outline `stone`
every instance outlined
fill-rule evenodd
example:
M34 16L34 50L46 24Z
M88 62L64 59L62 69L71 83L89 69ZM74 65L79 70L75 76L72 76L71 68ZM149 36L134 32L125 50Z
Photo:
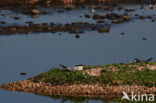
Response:
M74 36L78 39L79 37L80 39L80 35L77 34L77 35Z
M40 11L38 9L34 9L33 8L32 13L38 15L36 14L40 14Z
M125 21L129 21L130 19L130 17L128 16L123 16L123 20Z
M100 33L106 33L110 32L110 28L99 28L98 31Z
M86 18L90 18L91 16L87 14L85 16Z

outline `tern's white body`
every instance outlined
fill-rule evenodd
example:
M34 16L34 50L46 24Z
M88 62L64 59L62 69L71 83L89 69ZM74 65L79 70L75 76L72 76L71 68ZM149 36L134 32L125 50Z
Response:
M59 65L61 66L63 70L74 71L79 71L83 70L84 66L85 65L78 65L70 67L65 66L61 64Z
M152 9L156 9L156 5L149 5L149 8Z
M92 8L91 13L95 13L96 11L97 10L93 9Z
M72 71L79 71L83 70L83 66L76 66L74 67L68 67L65 69Z

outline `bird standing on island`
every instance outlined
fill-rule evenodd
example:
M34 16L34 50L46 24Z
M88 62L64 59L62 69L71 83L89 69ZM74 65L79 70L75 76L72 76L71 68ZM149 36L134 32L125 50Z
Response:
M156 5L149 4L151 5L147 6L151 9L156 9Z
M152 60L154 59L152 58L150 58L146 60L143 62L147 63L151 61Z
M95 13L96 12L95 8L96 7L92 5L91 8L91 13Z
M136 58L135 57L134 62L137 63L142 62L140 59Z
M91 13L95 13L97 11L93 8L91 11Z
M62 70L71 71L79 71L83 70L84 66L85 65L79 65L68 67L61 64L59 65L64 69Z
M152 60L154 59L152 58L150 58L146 60L141 60L137 58L135 58L134 61L136 63L144 62L147 63L151 61Z

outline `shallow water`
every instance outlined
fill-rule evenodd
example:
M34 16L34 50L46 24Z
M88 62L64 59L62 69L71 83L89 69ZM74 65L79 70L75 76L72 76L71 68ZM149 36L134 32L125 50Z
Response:
M35 33L28 35L20 35L4 36L0 36L0 84L15 81L22 80L33 76L43 72L48 71L52 67L59 67L59 64L69 65L69 66L78 64L95 65L102 65L111 63L132 62L134 58L146 59L151 57L156 58L156 45L155 47L156 42L155 37L156 39L156 23L148 19L142 20L139 19L126 23L112 26L110 33L101 34L97 32L89 31L85 31L85 33L80 35L80 39L76 39L74 34L62 33L62 35L58 35L59 33L54 34L50 33ZM2 18L11 24L24 24L25 21L29 21L31 20L37 23L42 23L42 21L46 19L46 22L56 21L55 22L65 23L79 21L95 22L94 20L85 18L73 19L78 17L81 13L74 11L68 11L70 12L58 13L54 14L54 13L42 16L38 18L34 19L28 16L19 14L23 18L18 21L8 18ZM47 97L40 96L32 94L16 92L11 92L0 90L0 102L7 103L40 103L54 103L52 102L59 103L63 103L61 99L57 100L52 99ZM140 10L140 9L132 13L132 15L136 13L146 14L150 14L155 16L154 10L144 9ZM102 101L90 100L89 103L102 103ZM26 72L28 76L21 76L19 72ZM84 15L84 12L90 12L86 10L82 10L82 14ZM11 16L16 14L9 12ZM123 31L126 35L120 35ZM146 36L147 40L141 40ZM64 103L69 103L72 101L67 101ZM53 15L50 19L49 15Z

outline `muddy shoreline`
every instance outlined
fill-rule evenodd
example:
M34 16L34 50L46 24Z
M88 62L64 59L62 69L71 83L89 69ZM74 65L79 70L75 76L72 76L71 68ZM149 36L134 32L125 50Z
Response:
M104 25L91 24L86 22L87 23L83 22L77 22L69 24L64 24L66 25L60 24L56 24L52 23L48 24L49 23L37 24L32 23L34 22L30 22L29 21L28 26L12 26L4 27L0 27L0 33L1 31L0 35L18 34L24 34L33 33L38 32L36 33L47 32L53 33L60 32L69 32L71 34L79 34L84 33L84 30L90 30L95 31L99 30L99 32L104 33L109 32L109 27L107 27Z
M138 93L139 90L140 94L155 94L156 92L156 87L150 87L134 85L132 86L103 86L99 84L90 84L92 85L82 84L66 85L62 85L52 86L51 84L45 83L39 82L41 83L36 83L30 80L25 80L23 81L14 82L10 83L1 85L0 88L3 89L10 91L31 92L30 93L45 95L62 96L68 96L81 97L79 96L88 97L111 97L123 96L122 91L124 91L129 94L131 94L132 90L134 93Z
M94 5L101 7L103 6L101 5L104 5L109 6L115 8L113 7L118 7L120 3L121 4L138 4L142 5L147 4L155 4L156 2L155 0L142 0L144 1L140 0L19 0L21 1L17 0L15 0L11 1L7 0L5 1L0 1L0 9L12 10L15 11L23 13L25 13L29 12L28 15L31 11L31 10L40 8L45 7L50 7L63 6L68 9L70 10L73 9L73 5L76 8L82 7L85 8L88 6L94 6L92 5L96 6Z
M22 0L18 1L20 0L14 0L10 1L8 0L4 0L6 1L1 1L0 4L1 6L10 5L18 5L16 4L21 5L21 4L28 5L32 4L35 5L54 5L58 4L56 5L65 4L86 4L90 3L88 4L104 3L129 3L127 2L131 3L135 3L133 2L138 3L155 3L155 0L143 0L145 1L139 0Z
M0 27L0 35L5 35L22 34L37 33L48 32L54 34L58 32L60 32L59 35L61 35L61 33L67 32L71 34L75 34L78 35L83 33L86 31L95 31L101 33L107 33L111 31L112 24L113 25L117 25L125 23L131 22L134 20L140 19L141 20L149 19L151 22L155 22L156 20L155 18L149 15L145 16L143 15L139 15L131 16L124 14L120 15L122 14L113 13L109 13L105 15L94 14L93 16L86 14L85 13L84 18L91 19L92 19L97 23L81 22L75 22L63 24L61 23L56 23L52 22L46 23L47 22L40 24L35 23L32 21L26 21L24 25L8 25L7 27L7 22L3 21L0 21L1 26ZM15 20L19 20L21 18L19 17L14 17Z

